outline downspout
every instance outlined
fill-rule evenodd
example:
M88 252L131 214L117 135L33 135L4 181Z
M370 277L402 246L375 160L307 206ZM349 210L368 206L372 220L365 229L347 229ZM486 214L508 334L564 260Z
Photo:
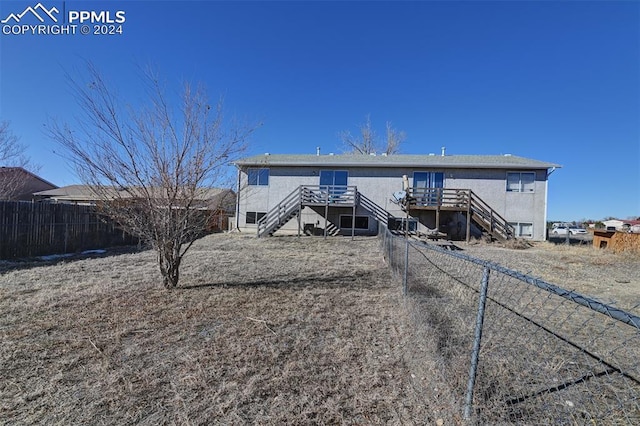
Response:
M548 237L547 233L548 231L547 227L548 215L548 187L549 177L556 169L556 167L552 167L552 168L549 172L547 168L547 175L545 181L545 188L544 211L544 240L547 241Z
M240 169L241 168L236 165L238 167L237 178L237 186L236 215L235 226L237 231L240 232L239 222L240 206L240 184L241 182L240 177L241 179Z

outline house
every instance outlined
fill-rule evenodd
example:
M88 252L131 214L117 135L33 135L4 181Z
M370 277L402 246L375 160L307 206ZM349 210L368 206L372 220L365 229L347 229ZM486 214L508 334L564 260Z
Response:
M96 194L92 191L90 186L86 185L70 185L52 189L37 191L33 193L33 198L37 201L42 201L67 204L88 205L95 205L97 198Z
M605 228L610 231L620 231L625 232L640 233L640 220L634 220L630 219L624 220L613 219L609 219L602 222Z
M5 200L23 200L30 201L34 192L54 189L58 187L52 183L21 167L0 167L0 199Z
M223 231L228 229L228 219L233 216L235 209L234 203L237 195L232 191L228 189L212 188L201 188L196 198L197 203L195 207L204 210L208 210L212 212L209 220L208 229L214 231ZM37 192L33 194L35 200L44 202L85 205L94 205L103 197L98 195L94 189L88 185L71 185L54 189ZM122 189L111 188L106 187L107 195L111 193L113 198L119 198L124 199L132 197L130 193ZM160 189L153 189L157 194L158 199L165 197Z
M633 233L640 233L640 220L632 220L634 221L629 221L628 232Z
M560 165L509 155L274 155L266 154L245 158L236 162L238 173L238 196L236 208L236 228L244 232L254 232L259 236L270 235L276 232L338 234L346 235L377 234L380 222L393 230L407 229L412 232L438 236L444 234L453 239L465 239L485 233L502 240L517 237L544 241L547 215L547 196L548 176Z
M602 222L606 230L611 231L622 230L622 227L624 223L622 220L614 219L603 220Z

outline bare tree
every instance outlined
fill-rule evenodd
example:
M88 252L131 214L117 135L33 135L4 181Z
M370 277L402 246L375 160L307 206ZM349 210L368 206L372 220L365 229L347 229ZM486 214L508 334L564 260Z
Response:
M370 116L368 115L365 122L359 127L360 135L354 136L348 131L344 131L340 133L340 138L344 145L347 152L358 154L384 153L389 155L398 153L400 149L400 145L406 138L405 132L394 129L389 121L386 124L386 140L384 144L380 142L377 134L371 124Z
M229 164L238 158L246 147L245 141L255 128L232 123L227 126L222 113L222 101L212 106L207 101L204 89L185 84L177 113L173 111L166 91L155 74L146 72L143 80L147 87L148 105L139 108L125 107L97 69L91 64L87 64L89 83L68 77L74 95L83 114L74 127L54 121L49 128L50 136L62 146L84 182L90 186L99 202L98 207L115 220L127 231L147 242L156 250L159 268L166 289L178 286L180 263L195 239L202 235L208 221L204 210L207 202L216 191L211 188L229 183L227 173Z
M19 138L12 132L8 121L0 121L0 199L5 200L13 198L21 193L26 181L24 175L25 174L20 168L36 171L38 167L32 164L25 153L27 147L20 142Z
M349 131L343 131L340 135L341 139L345 146L348 152L362 154L370 154L376 152L377 136L371 125L370 116L367 114L366 122L360 125L360 135L353 137Z
M395 154L399 153L401 144L403 143L406 138L406 133L403 131L399 131L393 128L391 122L387 121L386 124L386 149L383 151L388 155Z

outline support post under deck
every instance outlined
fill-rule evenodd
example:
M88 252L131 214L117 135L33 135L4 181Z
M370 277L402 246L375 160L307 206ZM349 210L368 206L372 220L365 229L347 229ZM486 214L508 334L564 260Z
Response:
M354 197L354 201L352 211L352 222L351 237L352 241L354 240L355 232L355 218L356 210L355 195Z
M325 240L327 236L328 218L329 198L329 193L327 192L325 203L325 213L324 217L325 221L324 226L324 238Z
M466 224L466 242L469 243L470 241L470 237L471 217L471 212L470 203L467 207Z
M299 208L297 221L298 225L298 231L297 236L300 237L301 235L301 222L302 204L302 200L300 200L298 208Z

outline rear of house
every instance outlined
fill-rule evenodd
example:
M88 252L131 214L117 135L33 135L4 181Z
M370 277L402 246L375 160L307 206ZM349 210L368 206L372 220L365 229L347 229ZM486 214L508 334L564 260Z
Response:
M510 155L388 155L273 155L265 154L238 160L238 198L236 208L236 226L240 231L266 235L289 232L344 234L376 234L381 223L392 229L404 229L407 225L410 231L427 234L442 233L453 239L463 239L488 233L495 237L507 239L514 236L538 240L545 240L548 176L559 165Z

